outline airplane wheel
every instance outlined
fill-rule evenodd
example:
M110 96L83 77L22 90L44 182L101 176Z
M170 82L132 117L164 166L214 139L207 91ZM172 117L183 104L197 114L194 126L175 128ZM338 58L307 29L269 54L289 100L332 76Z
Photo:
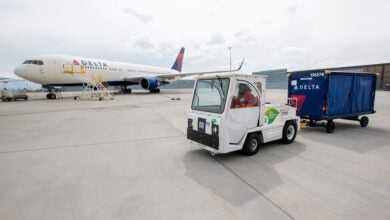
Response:
M158 87L156 90L156 93L160 93L160 89Z
M47 99L56 99L56 95L52 93L48 93L50 94L47 94L46 98L47 96Z
M133 93L132 92L132 89L130 89L124 88L126 89L122 89L122 93L129 94Z

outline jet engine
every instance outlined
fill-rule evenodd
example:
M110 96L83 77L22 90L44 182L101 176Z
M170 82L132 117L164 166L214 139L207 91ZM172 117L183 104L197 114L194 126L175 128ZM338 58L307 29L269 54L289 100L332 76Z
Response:
M148 77L146 78L147 77L140 79L140 84L143 89L148 90L156 90L160 84L157 78L153 77Z

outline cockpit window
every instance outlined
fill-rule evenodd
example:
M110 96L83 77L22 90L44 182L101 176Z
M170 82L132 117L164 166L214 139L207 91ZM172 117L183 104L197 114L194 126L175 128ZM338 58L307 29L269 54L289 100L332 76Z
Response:
M24 64L32 64L39 65L43 65L43 61L39 60L27 60L22 63Z

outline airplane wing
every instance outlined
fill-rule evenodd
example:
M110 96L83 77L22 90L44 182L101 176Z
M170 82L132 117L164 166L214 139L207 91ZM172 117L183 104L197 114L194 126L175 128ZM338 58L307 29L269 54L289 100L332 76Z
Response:
M234 70L223 70L213 71L193 72L176 73L172 74L164 74L153 76L156 78L160 81L162 82L165 81L172 81L177 80L184 77L197 75L214 74L218 73L235 72L239 71L242 67L245 60L245 57L238 68ZM138 83L141 79L145 77L146 76L136 76L132 77L126 77L125 76L124 81L134 82L132 83Z

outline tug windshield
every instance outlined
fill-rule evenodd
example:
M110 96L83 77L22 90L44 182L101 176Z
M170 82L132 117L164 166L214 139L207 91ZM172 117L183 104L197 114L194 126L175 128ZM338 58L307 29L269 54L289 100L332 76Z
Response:
M192 104L192 109L200 111L216 113L220 114L224 112L226 102L229 85L230 80L227 78L216 78L214 79L204 79L198 80L196 85L193 99Z

